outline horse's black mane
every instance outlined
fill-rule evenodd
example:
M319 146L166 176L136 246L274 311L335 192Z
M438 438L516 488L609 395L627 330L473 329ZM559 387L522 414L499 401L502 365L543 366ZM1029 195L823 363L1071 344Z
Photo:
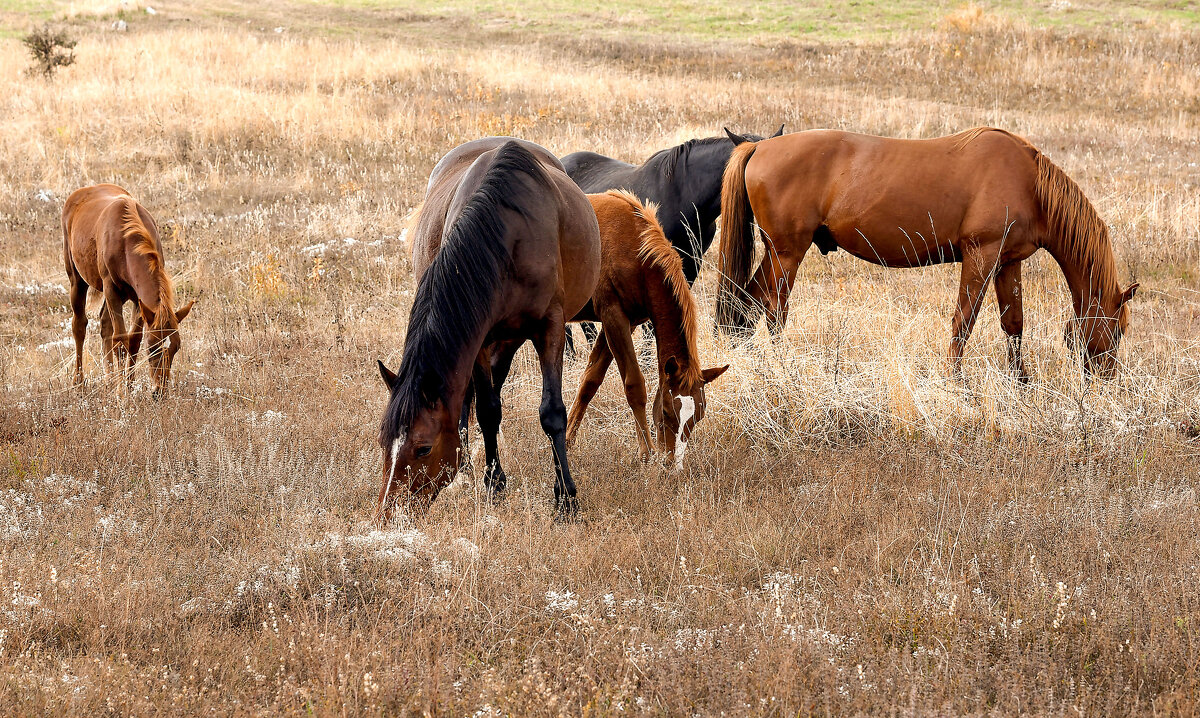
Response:
M528 196L549 186L549 179L532 154L518 143L510 141L499 147L480 184L445 237L440 250L419 283L410 315L402 361L381 430L383 443L391 444L401 427L409 427L421 410L431 408L438 399L445 401L454 364L489 316L504 276L511 270L512 259L505 241L506 230L501 209L522 212ZM514 179L516 174L524 174L541 186L536 188Z
M660 169L667 180L671 179L677 166L686 155L695 147L712 145L731 141L726 137L720 136L706 138L690 139L679 145L659 151L646 160L643 167L656 167Z

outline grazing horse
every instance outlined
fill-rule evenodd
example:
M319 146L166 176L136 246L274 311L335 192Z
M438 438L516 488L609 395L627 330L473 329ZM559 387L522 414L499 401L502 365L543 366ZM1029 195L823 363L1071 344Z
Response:
M1046 249L1060 266L1071 291L1076 319L1068 328L1090 371L1110 376L1116 364L1115 352L1128 323L1128 303L1139 285L1120 288L1107 226L1076 183L1028 141L1005 131L984 126L947 137L925 140L902 140L829 130L812 130L736 147L725 172L722 202L722 267L717 306L717 328L747 337L765 309L769 330L777 335L786 323L789 297L797 268L812 244L825 253L841 249L857 257L888 267L916 267L948 262L961 262L961 283L953 318L949 357L952 370L960 374L962 355L989 283L993 284L1008 345L1009 368L1022 380L1028 379L1021 353L1023 318L1020 263L1039 249ZM754 222L762 230L766 253L754 277L749 276L754 252Z
M720 201L724 169L735 147L744 143L762 140L761 136L751 134L739 135L726 130L726 136L693 139L676 146L656 152L641 165L633 165L592 152L583 151L572 153L562 158L563 167L580 188L589 193L601 193L611 189L625 189L640 199L659 205L658 215L664 234L680 254L684 273L690 286L697 278L703 256L715 237L716 223L721 211ZM773 137L781 136L783 129L782 125Z
M703 257L715 237L716 221L720 214L720 201L724 169L734 148L743 143L761 140L761 136L751 134L741 135L725 130L726 136L695 139L655 153L640 166L627 163L592 152L580 151L561 158L567 173L587 193L601 193L611 189L625 189L644 201L656 203L659 207L658 216L665 235L680 255L688 284L693 283L698 275ZM597 333L591 324L585 323L581 326L591 342ZM573 350L573 342L568 334L568 348ZM773 137L783 134L782 125Z
M173 285L166 271L162 247L152 216L122 188L111 184L101 184L77 190L68 198L63 208L64 258L70 285L70 299L73 312L72 328L76 346L75 383L83 383L82 357L87 326L86 301L89 287L99 290L105 299L101 312L101 335L107 367L127 372L130 385L139 348L145 337L156 397L168 389L172 361L181 347L179 325L191 311L194 300L179 310L175 310ZM133 329L127 332L123 316L123 304L130 301L136 303Z
M675 459L675 466L680 469L690 434L705 414L704 386L725 372L729 366L701 370L697 348L697 311L680 259L657 221L653 203L645 205L635 196L622 190L587 196L597 216L601 237L601 274L590 302L571 321L599 321L604 324L594 346L567 423L567 442L573 442L588 405L599 388L610 363L615 359L624 383L626 397L635 418L637 436L644 460L649 458L651 447L646 415L647 390L631 336L633 328L647 320L655 322L659 379L653 406L659 448Z
M530 339L539 357L542 376L541 426L552 442L555 470L554 499L561 518L577 511L576 488L568 466L565 437L566 410L561 397L565 320L578 312L590 299L600 271L600 243L596 217L583 192L569 180L556 157L537 144L496 136L463 144L442 158L432 172L423 206L410 234L415 272L419 278L399 371L393 374L380 361L379 370L391 393L379 436L383 457L383 481L379 496L379 518L389 519L400 489L407 488L411 505L424 510L452 480L462 457L459 424L473 391L486 454L485 483L492 492L502 492L507 478L499 462L497 439L501 418L501 390L518 347Z

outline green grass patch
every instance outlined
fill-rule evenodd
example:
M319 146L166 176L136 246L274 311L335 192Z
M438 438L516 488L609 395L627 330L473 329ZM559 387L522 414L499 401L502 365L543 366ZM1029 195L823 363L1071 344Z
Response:
M615 7L574 0L546 0L534 4L512 0L444 0L435 4L416 0L307 0L309 5L338 6L469 18L485 27L511 26L598 36L672 36L696 40L881 40L906 32L929 30L939 26L948 15L972 4L961 2L923 2L916 0L830 0L804 3L784 2L714 3L697 0L634 0ZM1048 0L1023 2L973 2L988 14L1027 21L1037 26L1080 27L1124 26L1132 22L1180 23L1190 27L1200 27L1200 2L1193 0L1147 0L1133 4L1108 1L1057 3Z

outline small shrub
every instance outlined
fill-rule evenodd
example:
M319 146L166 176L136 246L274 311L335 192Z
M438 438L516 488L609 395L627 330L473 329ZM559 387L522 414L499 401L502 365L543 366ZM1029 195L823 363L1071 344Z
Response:
M53 29L47 24L24 37L22 41L33 57L34 65L27 70L31 76L38 74L50 78L59 67L69 66L75 62L75 56L73 50L77 43L67 35L65 31Z

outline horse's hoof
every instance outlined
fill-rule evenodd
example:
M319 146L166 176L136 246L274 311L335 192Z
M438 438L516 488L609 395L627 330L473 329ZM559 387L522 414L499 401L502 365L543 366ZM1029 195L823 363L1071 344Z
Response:
M555 523L563 524L574 523L578 523L580 516L580 511L578 498L574 496L569 496L556 499L556 509L554 519Z
M484 483L487 488L489 497L494 503L502 500L505 495L507 484L507 477L503 470L489 469L485 474Z

